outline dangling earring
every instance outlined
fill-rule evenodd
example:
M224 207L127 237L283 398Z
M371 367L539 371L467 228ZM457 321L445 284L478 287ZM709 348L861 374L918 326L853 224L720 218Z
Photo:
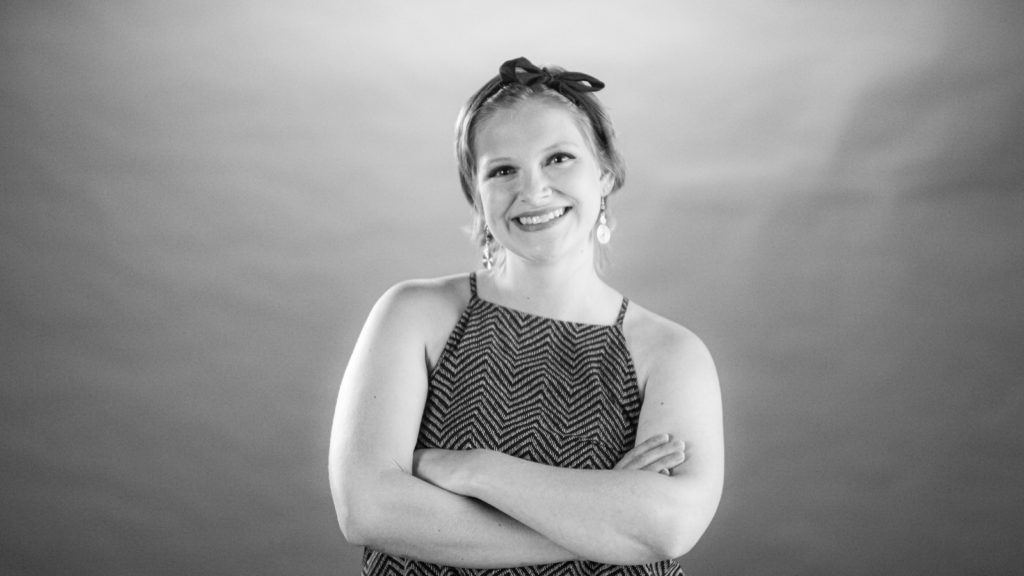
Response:
M494 262L494 256L492 247L492 243L494 239L488 228L485 227L484 234L484 242L482 248L482 263L484 267L488 271L492 269Z
M606 244L610 241L611 231L607 224L606 209L606 198L602 196L598 224L596 231L596 238L600 244Z

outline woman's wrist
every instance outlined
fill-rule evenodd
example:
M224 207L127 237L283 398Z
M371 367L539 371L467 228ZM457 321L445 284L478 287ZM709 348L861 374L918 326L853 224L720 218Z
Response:
M487 449L478 448L467 451L461 463L458 490L460 494L477 498L481 498L481 491L485 484L488 476L488 470L493 458L496 453Z
M432 449L420 449L415 452L413 474L417 477L447 491L466 496L475 496L486 471L487 461L492 454L490 450L482 449L458 450Z

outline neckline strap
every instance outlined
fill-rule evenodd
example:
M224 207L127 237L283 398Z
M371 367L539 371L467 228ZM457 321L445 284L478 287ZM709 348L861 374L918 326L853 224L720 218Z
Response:
M621 329L622 328L629 303L628 297L623 296L622 302L620 308L616 321L615 326Z

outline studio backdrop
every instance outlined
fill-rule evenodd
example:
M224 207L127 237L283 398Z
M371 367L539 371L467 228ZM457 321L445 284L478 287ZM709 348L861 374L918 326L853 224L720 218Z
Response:
M337 526L327 481L327 448L337 386L362 323L379 294L399 280L471 271L480 259L466 232L470 211L459 190L451 141L457 109L505 60L521 56L600 77L627 164L627 184L608 204L616 224L607 279L626 296L696 331L715 355L723 390L727 447L725 493L715 522L682 564L690 575L1012 574L1024 568L1024 150L1024 10L1018 2L739 2L609 1L295 2L13 1L0 8L0 568L3 575L357 574L360 550L346 544Z

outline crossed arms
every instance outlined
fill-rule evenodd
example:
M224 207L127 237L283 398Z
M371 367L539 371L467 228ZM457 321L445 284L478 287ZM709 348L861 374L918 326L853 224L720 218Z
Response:
M415 449L427 388L426 344L437 330L442 300L435 285L406 282L387 292L375 306L356 345L342 382L332 431L329 470L335 505L342 531L349 542L424 561L461 567L492 568L583 559L615 564L645 563L680 556L695 544L713 517L720 497L722 481L721 402L714 366L703 344L690 333L661 319L640 322L635 332L634 355L647 383L637 432L638 444L611 470L575 470L542 465L487 450L456 451Z

